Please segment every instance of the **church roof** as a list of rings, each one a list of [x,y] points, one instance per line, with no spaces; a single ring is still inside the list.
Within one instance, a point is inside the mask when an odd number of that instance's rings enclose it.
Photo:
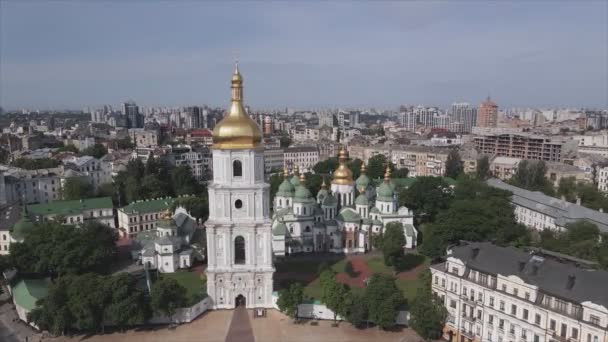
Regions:
[[[357,205],[369,205],[369,203],[368,199],[366,195],[362,193],[356,198],[355,203]]]
[[[324,206],[333,206],[337,204],[337,199],[332,195],[334,194],[330,193],[323,199],[322,204]]]
[[[300,200],[304,199],[308,199],[312,197],[310,190],[303,185],[300,185],[296,187],[295,195],[295,199],[299,199]]]
[[[370,209],[370,213],[380,213],[379,209],[376,207],[374,207]]]
[[[358,222],[361,220],[361,216],[355,211],[351,208],[345,208],[341,210],[336,219],[343,222]]]
[[[409,224],[405,224],[403,225],[404,229],[404,232],[406,236],[410,236],[411,237],[415,236],[415,229],[413,225]]]
[[[272,231],[273,235],[286,235],[287,231],[287,228],[285,224],[283,223],[279,223],[274,227]]]

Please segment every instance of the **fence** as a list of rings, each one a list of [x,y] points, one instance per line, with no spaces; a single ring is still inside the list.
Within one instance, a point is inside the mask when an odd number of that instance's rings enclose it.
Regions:
[[[198,317],[205,312],[210,309],[211,302],[209,297],[204,298],[204,299],[190,307],[178,309],[174,315],[170,319],[168,316],[160,315],[155,316],[148,321],[149,324],[159,324],[182,323],[189,323]]]

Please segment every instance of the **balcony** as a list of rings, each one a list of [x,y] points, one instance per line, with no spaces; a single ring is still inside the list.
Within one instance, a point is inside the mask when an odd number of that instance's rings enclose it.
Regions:
[[[471,331],[466,331],[465,329],[461,329],[460,331],[462,336],[466,337],[472,340],[473,338],[474,340],[475,334]]]

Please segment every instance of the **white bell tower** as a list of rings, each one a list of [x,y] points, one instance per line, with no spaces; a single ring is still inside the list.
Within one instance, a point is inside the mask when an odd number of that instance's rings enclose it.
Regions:
[[[262,136],[258,125],[247,115],[242,103],[242,79],[237,66],[232,78],[232,101],[230,110],[216,126],[214,132],[212,152],[213,156],[213,181],[209,186],[209,220],[205,223],[206,229],[208,262],[207,275],[207,293],[211,297],[214,309],[231,309],[243,304],[248,308],[272,308],[273,277],[271,220],[269,214],[269,185],[264,182],[264,150],[261,140]]]

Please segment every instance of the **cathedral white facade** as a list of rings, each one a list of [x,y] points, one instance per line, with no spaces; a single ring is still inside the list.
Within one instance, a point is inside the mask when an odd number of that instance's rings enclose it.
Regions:
[[[248,308],[272,308],[273,272],[272,237],[269,198],[269,185],[264,182],[264,154],[259,127],[246,113],[242,103],[242,78],[237,67],[232,78],[232,102],[230,110],[214,129],[213,160],[213,181],[209,186],[209,220],[205,223],[206,229],[208,260],[207,277],[207,291],[214,309],[232,309],[239,305],[244,305]]]
[[[284,179],[274,199],[273,230],[273,253],[277,256],[284,256],[292,253],[311,252],[362,253],[372,250],[374,236],[379,236],[385,231],[386,225],[392,222],[402,223],[406,240],[406,248],[415,248],[418,233],[414,226],[414,213],[406,207],[398,207],[394,184],[390,178],[390,169],[386,170],[384,182],[374,189],[365,173],[365,165],[361,171],[361,176],[354,182],[352,178],[352,173],[346,165],[347,153],[343,148],[339,155],[339,166],[333,174],[330,191],[326,188],[325,181],[315,200],[304,185],[305,177],[297,175],[297,169],[291,179],[285,170]]]

